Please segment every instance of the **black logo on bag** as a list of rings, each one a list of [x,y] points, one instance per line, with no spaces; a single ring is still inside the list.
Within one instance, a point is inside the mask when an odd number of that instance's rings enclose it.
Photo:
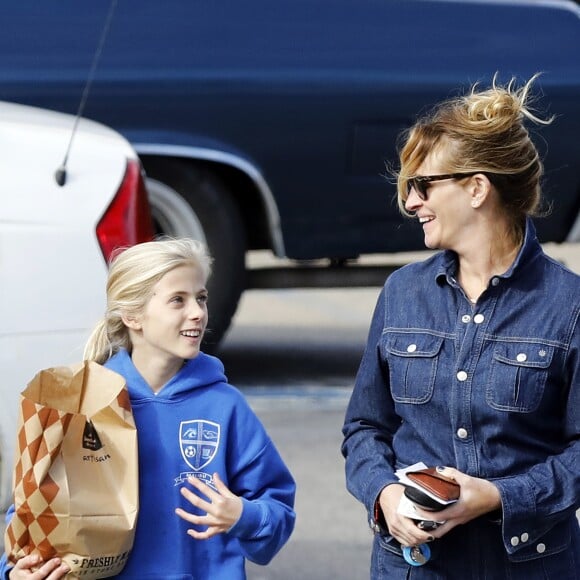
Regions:
[[[93,451],[100,450],[103,446],[96,430],[93,425],[91,421],[87,421],[84,429],[83,436],[83,440],[82,444],[83,448]]]

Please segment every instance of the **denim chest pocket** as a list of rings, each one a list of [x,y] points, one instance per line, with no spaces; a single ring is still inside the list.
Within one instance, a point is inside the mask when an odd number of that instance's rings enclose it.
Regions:
[[[384,353],[388,363],[391,393],[395,402],[419,404],[428,402],[432,397],[439,355],[443,342],[443,337],[423,332],[388,332],[384,337]]]
[[[554,347],[536,342],[513,341],[497,343],[494,348],[489,381],[486,388],[486,401],[494,409],[504,411],[527,413],[535,411],[541,402],[549,370],[554,354]]]

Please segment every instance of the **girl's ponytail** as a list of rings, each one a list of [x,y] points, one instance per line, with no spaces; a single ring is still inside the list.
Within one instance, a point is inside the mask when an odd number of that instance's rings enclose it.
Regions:
[[[89,337],[85,347],[83,356],[84,360],[94,361],[102,365],[112,354],[112,345],[108,337],[107,326],[107,322],[105,318],[102,318],[97,324]]]

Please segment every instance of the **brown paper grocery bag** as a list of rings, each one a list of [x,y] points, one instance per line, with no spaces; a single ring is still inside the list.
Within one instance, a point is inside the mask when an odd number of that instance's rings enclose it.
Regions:
[[[118,574],[125,564],[133,543],[138,504],[137,434],[124,379],[119,375],[93,362],[85,362],[74,366],[45,369],[38,373],[21,394],[14,476],[14,493],[15,513],[5,532],[5,546],[11,563],[28,554],[37,553],[45,560],[58,555],[71,568],[68,578],[104,578]]]

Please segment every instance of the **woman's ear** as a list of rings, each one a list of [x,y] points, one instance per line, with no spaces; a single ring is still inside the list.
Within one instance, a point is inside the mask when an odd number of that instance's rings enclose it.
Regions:
[[[473,176],[472,179],[470,191],[471,197],[471,206],[474,208],[478,208],[485,202],[489,195],[492,187],[492,185],[487,176],[482,173],[478,173]]]
[[[126,327],[132,330],[141,330],[142,326],[140,321],[140,317],[133,315],[128,314],[124,313],[120,316],[123,322]]]

